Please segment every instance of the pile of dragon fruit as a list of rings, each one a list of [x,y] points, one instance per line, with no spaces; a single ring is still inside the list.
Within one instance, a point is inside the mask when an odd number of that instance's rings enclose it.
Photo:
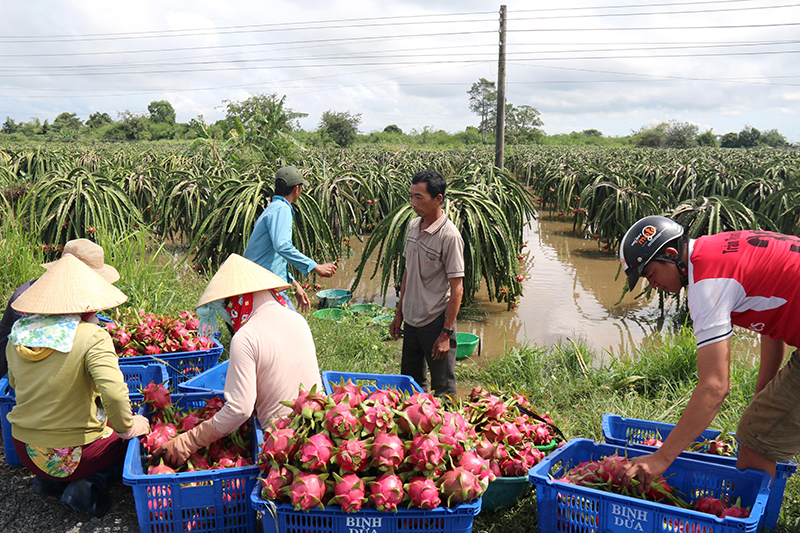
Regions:
[[[628,458],[617,455],[610,455],[597,460],[584,461],[572,468],[556,481],[615,493],[621,495],[698,511],[713,514],[719,517],[729,516],[739,518],[748,518],[750,510],[740,507],[741,502],[737,501],[735,505],[731,506],[719,499],[711,497],[703,497],[690,504],[681,498],[682,494],[669,484],[666,477],[661,476],[652,483],[650,489],[643,492],[639,492],[639,481],[635,478],[628,481],[624,480],[623,475],[631,462]]]
[[[442,405],[439,399],[428,393],[405,394],[392,389],[380,389],[370,393],[359,386],[348,382],[335,386],[331,395],[301,389],[296,400],[284,403],[292,409],[291,415],[275,420],[264,432],[264,440],[257,462],[262,472],[262,498],[292,505],[298,510],[336,506],[348,514],[368,507],[383,511],[396,511],[402,508],[433,509],[440,506],[452,507],[477,500],[495,477],[489,461],[472,450],[477,438],[474,428],[456,407]]]
[[[688,451],[730,457],[737,457],[737,452],[738,444],[732,434],[728,433],[725,437],[711,440],[696,441],[690,444],[686,449]],[[642,441],[642,444],[652,446],[659,447],[664,443],[659,437],[652,437]]]
[[[522,394],[512,394],[508,400],[481,387],[474,387],[470,393],[468,402],[464,409],[466,418],[475,428],[478,438],[475,444],[475,452],[488,461],[493,474],[498,477],[513,477],[526,476],[531,468],[540,462],[545,455],[541,448],[549,448],[555,438],[551,417],[545,414],[538,421],[522,410],[533,413],[529,400]]]
[[[159,316],[143,311],[123,313],[117,310],[113,322],[104,324],[105,329],[109,332],[114,342],[115,349],[120,357],[127,357],[143,355],[153,355],[204,350],[209,350],[215,346],[214,341],[206,336],[199,336],[198,331],[199,321],[195,314],[189,311],[180,312],[178,317]]]
[[[191,455],[184,465],[165,464],[163,457],[158,457],[154,454],[162,444],[191,429],[214,416],[224,404],[224,399],[217,397],[209,398],[203,407],[179,409],[173,402],[169,392],[162,384],[151,383],[143,389],[144,403],[149,404],[153,410],[151,417],[151,431],[147,435],[140,437],[146,473],[150,475],[209,470],[254,465],[250,450],[250,435],[253,423],[249,420],[230,434]]]

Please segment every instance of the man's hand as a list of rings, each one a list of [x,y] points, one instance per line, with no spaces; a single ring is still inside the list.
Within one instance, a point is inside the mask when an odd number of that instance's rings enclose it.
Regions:
[[[302,287],[297,281],[294,281],[294,285],[296,293],[297,301],[300,311],[305,312],[309,311],[311,307],[310,300],[307,294]]]
[[[627,483],[635,477],[639,480],[640,484],[638,487],[639,492],[645,492],[649,490],[652,482],[661,477],[672,462],[661,456],[663,455],[656,452],[652,454],[639,456],[632,459],[631,463],[623,474],[623,482]]]
[[[404,331],[402,327],[403,323],[402,315],[396,313],[395,317],[390,324],[389,331],[390,329],[390,335],[393,340],[397,340],[403,336]]]
[[[433,346],[432,357],[433,360],[441,360],[446,356],[450,349],[450,337],[446,332],[441,332],[439,336],[435,342]]]
[[[328,263],[324,264],[319,264],[312,270],[320,276],[325,278],[331,277],[336,273],[337,267],[334,263]]]

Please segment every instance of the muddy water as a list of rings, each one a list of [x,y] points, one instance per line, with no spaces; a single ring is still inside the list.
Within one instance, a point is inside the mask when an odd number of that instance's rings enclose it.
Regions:
[[[647,301],[627,295],[620,301],[623,283],[621,278],[615,280],[619,263],[615,254],[600,251],[597,241],[574,236],[571,223],[545,219],[531,221],[527,227],[524,238],[527,244],[523,251],[525,257],[521,266],[525,279],[523,283],[524,293],[516,309],[508,311],[505,304],[490,303],[485,293],[478,295],[477,309],[488,314],[479,321],[459,321],[457,329],[477,334],[481,339],[481,357],[492,359],[506,348],[529,342],[541,346],[582,338],[600,357],[623,353],[663,327],[657,298]],[[352,237],[353,255],[344,259],[336,275],[324,281],[325,288],[350,288],[363,245]],[[391,288],[385,300],[380,296],[379,278],[371,280],[363,278],[353,295],[352,303],[374,302],[390,307],[396,306],[397,298]],[[371,257],[369,273],[374,267],[376,257]]]

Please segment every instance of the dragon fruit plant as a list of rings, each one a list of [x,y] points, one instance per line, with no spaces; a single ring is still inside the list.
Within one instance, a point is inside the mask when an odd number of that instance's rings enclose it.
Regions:
[[[193,312],[187,311],[180,312],[178,317],[159,316],[140,310],[135,312],[115,310],[114,322],[102,324],[112,337],[117,354],[121,357],[128,357],[144,355],[153,355],[204,350],[209,350],[215,346],[214,341],[198,332],[199,320]]]
[[[248,421],[230,434],[216,441],[207,447],[196,452],[182,465],[165,464],[163,458],[154,455],[160,446],[180,434],[190,430],[203,421],[212,417],[225,404],[221,398],[209,398],[203,407],[192,409],[179,409],[174,405],[167,389],[161,384],[151,384],[141,391],[144,397],[143,403],[149,404],[152,410],[151,418],[151,431],[140,438],[147,474],[158,474],[206,470],[253,465],[249,442],[252,422]]]
[[[541,416],[546,422],[538,421],[522,411],[520,407],[530,411],[531,407],[528,399],[520,394],[491,393],[483,387],[474,387],[470,393],[468,402],[465,408],[466,417],[475,428],[478,434],[475,451],[478,456],[488,461],[490,470],[495,477],[517,477],[527,475],[528,471],[542,460],[546,453],[539,448],[551,445],[555,438],[552,421],[548,415]]]
[[[389,389],[367,392],[361,386],[342,382],[327,396],[313,389],[301,389],[296,399],[282,403],[292,409],[290,416],[271,422],[264,432],[264,442],[258,455],[262,498],[293,505],[297,511],[334,506],[349,514],[368,507],[388,513],[410,507],[428,510],[441,506],[454,506],[478,500],[494,476],[489,462],[472,451],[477,435],[465,416],[454,406],[444,407],[438,398],[426,393],[408,394]]]

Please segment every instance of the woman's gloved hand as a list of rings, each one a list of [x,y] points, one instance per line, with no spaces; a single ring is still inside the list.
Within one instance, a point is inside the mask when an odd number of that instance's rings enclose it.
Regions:
[[[223,437],[224,435],[216,430],[211,423],[213,419],[209,419],[198,425],[190,431],[183,433],[163,444],[156,450],[155,455],[158,456],[163,455],[167,463],[176,466],[184,464],[190,455],[201,448],[205,447]]]
[[[150,432],[150,424],[148,419],[141,415],[133,415],[133,423],[130,429],[123,433],[116,433],[122,440],[129,440],[136,437],[144,435]]]

